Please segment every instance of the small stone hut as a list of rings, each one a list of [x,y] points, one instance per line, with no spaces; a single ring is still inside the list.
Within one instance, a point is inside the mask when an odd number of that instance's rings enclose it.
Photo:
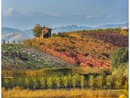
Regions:
[[[41,38],[46,38],[51,37],[51,31],[52,29],[45,26],[43,28],[42,26],[42,31],[40,37]]]

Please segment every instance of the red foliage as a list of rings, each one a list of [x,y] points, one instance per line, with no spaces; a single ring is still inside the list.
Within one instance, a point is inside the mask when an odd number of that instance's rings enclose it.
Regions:
[[[28,40],[24,41],[24,44],[34,47],[52,55],[63,59],[73,64],[77,64],[80,66],[100,67],[103,67],[110,66],[110,62],[109,60],[111,53],[119,47],[128,47],[128,37],[121,34],[117,32],[115,33],[116,32],[113,29],[105,30],[100,29],[102,30],[84,31],[80,31],[67,33],[63,33],[64,36],[61,36],[62,34],[55,36],[57,37],[53,37],[46,39],[36,39]],[[111,32],[113,33],[110,33]]]

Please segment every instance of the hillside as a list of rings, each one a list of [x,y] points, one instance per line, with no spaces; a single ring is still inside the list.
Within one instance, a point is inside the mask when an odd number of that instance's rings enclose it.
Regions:
[[[116,29],[101,29],[97,30],[87,30],[71,32],[61,33],[56,34],[49,38],[45,39],[30,39],[23,41],[24,42],[22,43],[26,45],[13,44],[8,44],[2,45],[2,68],[5,69],[17,68],[18,69],[40,69],[44,67],[57,67],[70,66],[74,64],[74,66],[87,66],[91,67],[95,66],[100,67],[108,67],[111,65],[110,58],[111,54],[117,49],[121,47],[128,47],[128,36],[126,36],[122,34],[120,34],[120,30]],[[28,49],[28,46],[32,46],[30,47]],[[20,65],[22,66],[17,66]]]
[[[58,33],[58,34],[46,39],[41,39],[37,38],[33,39],[30,39],[23,41],[23,44],[30,46],[55,56],[63,59],[73,64],[78,64],[79,66],[100,67],[109,67],[111,66],[110,57],[113,52],[117,49],[121,47],[128,47],[128,36],[127,36],[120,34],[120,29],[101,29],[97,30],[90,30],[84,31],[86,30],[80,31],[71,32],[65,33]]]
[[[89,89],[90,94],[90,89],[97,92],[96,97],[99,92],[99,89],[110,91],[112,93],[113,88],[115,90],[121,89],[128,88],[128,59],[127,55],[128,51],[122,52],[123,49],[127,50],[128,44],[128,36],[120,33],[120,29],[102,29],[96,30],[68,32],[66,33],[60,33],[56,34],[49,38],[41,39],[37,38],[25,40],[20,44],[15,44],[17,43],[11,44],[2,43],[2,85],[4,94],[10,95],[14,89],[19,97],[19,92],[23,91],[22,94],[27,90],[27,92],[32,92],[30,91],[36,92],[40,90],[42,91],[46,91],[51,89],[55,91],[55,90],[60,89],[60,91],[65,90],[69,90],[73,88],[73,92],[76,88],[83,92],[83,89]],[[110,58],[112,54],[118,48],[122,50],[118,52],[119,55],[115,54],[117,58],[121,56],[123,58],[123,62],[116,61],[118,62],[117,67],[112,66]],[[79,91],[76,93],[79,95]],[[119,47],[124,47],[126,48],[121,48]],[[121,59],[118,60],[122,61]],[[58,93],[61,94],[61,92]],[[105,95],[106,98],[106,92]],[[98,93],[97,91],[98,88]]]
[[[31,69],[31,70],[44,68],[57,68],[69,66],[69,67],[73,65],[60,59],[56,57],[52,56],[40,51],[30,47],[19,44],[2,44],[2,69],[10,69],[8,70],[20,69],[24,70]]]

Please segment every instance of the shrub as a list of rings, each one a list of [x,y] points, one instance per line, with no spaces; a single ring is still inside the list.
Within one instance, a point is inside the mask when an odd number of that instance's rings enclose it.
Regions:
[[[120,48],[114,52],[111,57],[112,66],[114,67],[118,67],[119,65],[123,63],[128,62],[128,49],[126,48]]]

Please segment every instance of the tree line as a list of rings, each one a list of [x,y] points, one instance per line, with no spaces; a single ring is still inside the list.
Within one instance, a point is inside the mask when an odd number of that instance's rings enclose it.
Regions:
[[[66,88],[64,89],[69,88],[78,88],[85,89],[83,88],[96,89],[113,89],[113,88],[117,89],[122,88],[127,88],[128,86],[128,82],[127,84],[128,80],[127,79],[123,79],[123,78],[117,75],[117,76],[108,75],[108,76],[99,75],[95,77],[94,75],[90,75],[89,77],[84,77],[86,76],[75,74],[77,75],[73,75],[57,76],[52,76],[36,77],[23,77],[7,79],[3,79],[2,84],[2,86],[6,88],[7,89],[15,87],[17,87],[17,86],[21,88],[28,89],[51,89]]]

